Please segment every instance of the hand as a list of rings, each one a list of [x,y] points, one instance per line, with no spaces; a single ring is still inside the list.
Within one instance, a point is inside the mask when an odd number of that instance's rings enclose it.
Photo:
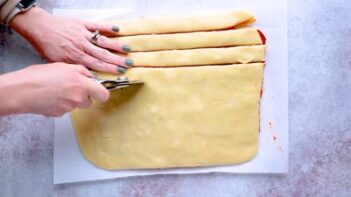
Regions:
[[[112,25],[102,24],[96,24],[52,15],[40,8],[35,7],[22,14],[19,14],[10,21],[10,26],[19,33],[35,47],[39,53],[51,62],[63,62],[83,65],[94,70],[118,74],[118,73],[123,74],[126,70],[128,68],[133,65],[133,61],[124,57],[111,53],[108,49],[124,53],[128,52],[130,50],[129,46],[123,44],[115,40],[109,38],[105,36],[101,36],[98,40],[97,45],[92,44],[91,40],[94,31],[98,31],[103,34],[108,35],[116,35],[118,31],[118,27]]]
[[[94,98],[98,101],[103,102],[107,100],[109,96],[109,92],[105,87],[89,78],[87,77],[93,77],[90,71],[80,65],[73,65],[61,63],[55,63],[48,65],[38,65],[30,66],[22,70],[0,76],[0,83],[2,84],[0,88],[0,99],[3,101],[0,104],[0,115],[6,115],[16,113],[32,113],[41,114],[47,116],[60,116],[78,107],[81,108],[87,108],[91,106],[92,102],[90,98]],[[11,110],[6,110],[5,107],[11,107]]]

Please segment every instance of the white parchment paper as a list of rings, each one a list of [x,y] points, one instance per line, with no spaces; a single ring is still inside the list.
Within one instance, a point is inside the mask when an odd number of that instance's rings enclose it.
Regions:
[[[54,164],[54,184],[73,182],[87,181],[134,176],[162,174],[183,174],[216,172],[231,173],[286,173],[288,169],[288,73],[287,38],[287,4],[286,0],[243,0],[239,1],[227,0],[220,1],[210,1],[200,4],[195,1],[170,1],[168,5],[154,3],[151,8],[146,9],[141,6],[130,8],[95,10],[59,9],[54,9],[54,14],[61,15],[87,20],[98,20],[118,18],[128,18],[142,16],[157,16],[201,13],[208,12],[231,10],[240,8],[248,10],[255,14],[257,21],[254,26],[259,27],[265,34],[267,38],[267,63],[265,71],[263,90],[263,95],[261,103],[261,119],[258,154],[255,158],[248,162],[238,165],[212,167],[190,168],[182,168],[159,170],[133,170],[111,171],[98,168],[91,164],[85,159],[80,151],[69,115],[67,114],[62,117],[55,119]]]

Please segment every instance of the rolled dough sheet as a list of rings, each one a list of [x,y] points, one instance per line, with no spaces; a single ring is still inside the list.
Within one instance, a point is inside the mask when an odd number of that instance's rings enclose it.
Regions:
[[[135,86],[111,92],[111,97],[107,103],[93,103],[93,107],[87,110],[81,109],[74,110],[71,115],[81,150],[87,160],[99,167],[112,170],[123,169],[140,169],[203,166],[235,164],[247,161],[255,156],[258,148],[260,94],[264,67],[263,63],[232,65],[171,68],[132,68],[125,75],[131,79],[139,79],[145,82],[142,86]],[[116,76],[106,75],[101,77],[114,79]]]
[[[236,46],[243,45],[258,45],[265,44],[263,34],[259,32],[256,28],[245,28],[241,29],[222,31],[200,32],[183,33],[169,34],[147,35],[131,36],[119,37],[113,38],[127,45],[131,46],[131,52],[135,52],[156,51],[160,50],[183,49],[205,48],[216,47]]]
[[[237,26],[243,26],[251,23],[255,21],[254,16],[248,12],[239,10],[235,11],[214,14],[208,15],[186,16],[173,16],[157,18],[148,18],[128,20],[110,20],[106,22],[116,24],[120,29],[117,35],[124,36],[129,35],[152,34],[174,33],[181,32],[193,32],[200,31],[219,30],[224,29],[233,28]]]
[[[221,48],[203,48],[199,49],[179,50],[156,51],[154,52],[132,52],[126,56],[134,61],[134,66],[150,67],[159,66],[181,66],[204,65],[228,64],[243,63],[265,62],[265,45],[256,45],[254,46],[244,46]]]

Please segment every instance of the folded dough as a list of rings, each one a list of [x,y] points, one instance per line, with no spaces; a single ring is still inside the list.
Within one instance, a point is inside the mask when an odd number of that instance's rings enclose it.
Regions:
[[[170,50],[166,51],[144,52],[135,52],[129,53],[127,57],[134,61],[134,66],[150,67],[167,66],[180,66],[203,65],[243,63],[261,62],[265,61],[265,45],[257,45],[255,46],[243,46],[223,48],[207,48],[184,50]]]
[[[170,68],[133,68],[125,75],[132,79],[139,79],[145,82],[143,86],[135,86],[118,91],[111,92],[110,100],[106,103],[93,102],[93,106],[90,110],[78,109],[74,110],[71,114],[81,150],[86,158],[96,166],[107,169],[134,169],[157,168],[201,166],[236,164],[246,161],[254,157],[257,151],[259,128],[259,105],[264,63],[251,64]],[[106,75],[102,78],[114,78],[117,76]]]
[[[253,15],[245,11],[232,11],[230,12],[213,14],[209,15],[185,16],[175,16],[156,18],[149,18],[129,20],[111,20],[106,22],[111,23],[118,25],[120,29],[118,33],[119,36],[133,35],[148,34],[161,34],[165,33],[188,32],[218,30],[224,29],[233,28],[238,25],[242,26],[243,24],[247,25],[255,21],[255,19]]]
[[[105,103],[93,102],[93,107],[87,110],[77,108],[71,114],[80,148],[84,156],[91,162],[99,167],[112,170],[205,166],[235,164],[241,163],[251,159],[256,155],[258,144],[259,122],[259,105],[265,58],[265,38],[261,32],[252,28],[232,30],[227,29],[241,27],[251,23],[256,19],[250,14],[242,10],[205,16],[171,17],[144,19],[111,21],[120,27],[118,40],[130,45],[133,51],[126,56],[133,59],[135,68],[129,69],[126,76],[132,79],[145,81],[143,85],[135,86],[112,92],[109,101]],[[100,78],[115,79],[115,75],[98,74]]]
[[[239,45],[259,45],[263,44],[263,41],[258,30],[255,28],[245,28],[241,29],[222,31],[200,32],[169,34],[147,35],[116,37],[115,39],[119,41],[132,47],[130,52],[151,51],[163,50],[182,49],[207,48],[214,47],[238,46]]]

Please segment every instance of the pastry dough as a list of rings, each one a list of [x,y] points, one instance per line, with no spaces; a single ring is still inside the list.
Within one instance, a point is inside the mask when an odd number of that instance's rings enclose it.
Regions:
[[[187,16],[175,16],[156,18],[143,19],[125,20],[111,20],[106,22],[112,23],[117,25],[120,29],[118,33],[119,36],[133,35],[146,34],[161,34],[165,33],[188,32],[218,30],[224,29],[233,28],[238,25],[240,26],[249,24],[255,21],[255,19],[253,15],[245,11],[232,11],[230,12],[213,14],[209,15]]]
[[[245,46],[222,48],[207,48],[184,50],[171,50],[167,51],[145,52],[137,52],[129,53],[127,57],[134,61],[134,66],[152,67],[159,66],[183,66],[200,65],[204,65],[243,63],[261,62],[265,61],[265,45],[258,45],[256,46]]]
[[[250,159],[256,155],[258,145],[259,123],[259,105],[264,63],[251,64],[170,68],[134,68],[128,71],[126,75],[131,79],[139,79],[145,81],[144,85],[130,87],[123,90],[112,91],[108,103],[93,103],[93,107],[89,110],[79,109],[74,110],[71,114],[81,150],[86,158],[98,167],[109,169],[134,169],[157,168],[221,165],[241,163]],[[108,76],[112,79],[117,76]]]
[[[129,87],[125,89],[112,91],[108,102],[104,103],[93,102],[92,109],[75,109],[71,115],[81,151],[88,160],[97,166],[108,170],[209,166],[215,165],[238,164],[249,160],[255,156],[258,148],[259,120],[259,107],[265,57],[265,38],[261,32],[253,28],[227,30],[247,25],[256,19],[246,11],[235,11],[204,16],[174,17],[111,21],[120,27],[118,40],[131,46],[132,52],[125,56],[133,59],[135,67],[128,70],[126,76],[133,80],[144,80],[143,85]],[[116,75],[100,74],[99,78],[116,79]]]
[[[181,49],[207,48],[214,47],[224,47],[228,46],[249,45],[259,45],[264,44],[262,39],[258,30],[254,28],[246,28],[242,29],[222,31],[202,32],[181,33],[173,34],[150,35],[128,36],[114,38],[125,44],[131,46],[131,52],[150,51]]]

